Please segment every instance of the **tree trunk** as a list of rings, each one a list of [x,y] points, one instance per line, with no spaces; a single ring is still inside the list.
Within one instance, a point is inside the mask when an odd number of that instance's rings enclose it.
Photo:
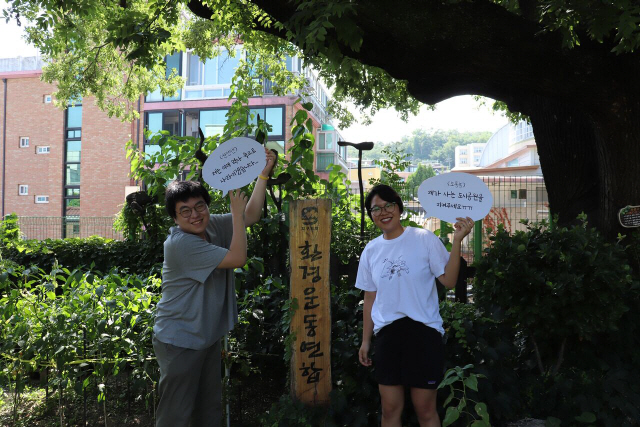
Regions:
[[[591,113],[584,107],[577,106],[573,109],[535,96],[522,110],[531,118],[543,173],[548,193],[551,213],[559,215],[560,224],[571,224],[582,211],[586,214],[590,225],[599,229],[607,239],[614,240],[618,234],[630,235],[633,230],[623,228],[618,221],[618,211],[626,205],[640,205],[640,119],[640,108],[637,104],[617,103],[602,99],[602,109]],[[640,266],[637,259],[632,260],[637,272]],[[631,238],[624,243],[632,244]]]

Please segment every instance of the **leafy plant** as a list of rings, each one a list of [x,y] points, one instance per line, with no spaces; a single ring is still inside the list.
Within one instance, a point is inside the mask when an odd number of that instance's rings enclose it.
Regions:
[[[486,404],[481,402],[477,402],[468,396],[468,389],[478,392],[478,380],[486,377],[480,374],[476,374],[470,371],[474,365],[467,365],[462,368],[458,366],[447,371],[443,380],[437,388],[442,389],[449,388],[449,394],[443,405],[446,409],[446,414],[441,426],[446,427],[453,424],[462,416],[467,420],[466,425],[474,427],[490,427],[489,416]],[[475,404],[471,410],[470,406],[471,404]]]

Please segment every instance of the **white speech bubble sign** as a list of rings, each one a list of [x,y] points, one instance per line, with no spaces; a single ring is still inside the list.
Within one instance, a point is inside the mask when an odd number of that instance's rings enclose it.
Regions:
[[[256,141],[246,137],[238,137],[229,140],[223,143],[212,152],[203,166],[202,172],[205,182],[215,189],[221,190],[225,193],[231,190],[243,187],[255,180],[262,171],[266,165],[266,156],[263,146]]]
[[[489,189],[481,179],[471,174],[455,172],[451,172],[430,178],[422,182],[418,190],[418,198],[427,215],[431,217],[436,217],[444,221],[455,223],[458,217],[469,217],[475,221],[483,219],[489,212],[493,203],[493,198]]]

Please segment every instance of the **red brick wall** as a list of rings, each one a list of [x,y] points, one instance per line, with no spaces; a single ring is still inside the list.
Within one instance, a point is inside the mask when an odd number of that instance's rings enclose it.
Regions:
[[[65,112],[51,104],[45,104],[43,100],[44,94],[51,94],[54,90],[53,86],[43,82],[37,77],[25,78],[7,78],[7,86],[5,187],[4,202],[4,214],[15,213],[21,216],[61,216],[63,208],[64,163],[64,134]],[[95,105],[93,98],[83,100],[82,129],[80,202],[82,217],[111,216],[118,212],[125,199],[125,187],[132,185],[129,175],[130,166],[126,156],[125,144],[132,136],[135,140],[136,122],[124,123],[116,118],[110,118]],[[4,84],[0,80],[0,130],[3,125],[4,111]],[[35,204],[35,195],[49,195],[49,204]],[[18,187],[21,183],[29,186],[29,195],[18,197]],[[49,154],[36,154],[36,146],[47,145],[51,147]],[[19,148],[20,136],[30,137],[29,148]],[[0,150],[0,169],[2,162],[2,150]],[[0,184],[3,177],[0,171]]]
[[[80,202],[81,216],[90,217],[111,216],[117,213],[125,202],[125,187],[131,185],[129,176],[130,164],[126,156],[126,143],[133,137],[135,142],[136,123],[124,123],[115,118],[110,118],[96,106],[92,99],[83,101],[82,122],[82,136]],[[143,131],[141,122],[140,131]]]
[[[15,79],[7,79],[6,131],[4,168],[4,214],[14,213],[24,216],[60,216],[62,208],[62,168],[64,143],[63,138],[63,112],[51,103],[46,105],[43,101],[44,95],[53,93],[53,87],[37,78],[19,78]],[[35,195],[49,195],[49,204],[35,204]],[[18,196],[18,187],[21,183],[29,186],[27,196]],[[50,154],[36,154],[36,146],[50,146]],[[29,137],[29,148],[20,148],[19,143],[20,137]],[[1,94],[0,102],[4,108],[4,93]],[[0,126],[4,124],[4,110],[2,112]]]

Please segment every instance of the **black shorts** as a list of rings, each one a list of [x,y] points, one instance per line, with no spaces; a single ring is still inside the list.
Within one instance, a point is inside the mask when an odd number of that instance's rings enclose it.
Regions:
[[[373,356],[377,382],[382,385],[402,385],[408,387],[428,389],[436,389],[443,378],[444,364],[444,346],[442,337],[438,331],[412,319],[405,317],[395,321],[384,327],[376,334],[374,342],[375,352]]]

